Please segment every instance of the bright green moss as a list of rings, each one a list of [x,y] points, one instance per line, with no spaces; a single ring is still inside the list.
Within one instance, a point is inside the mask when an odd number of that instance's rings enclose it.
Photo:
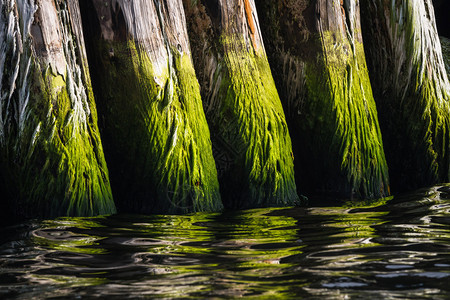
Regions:
[[[447,99],[450,99],[450,95],[446,94],[442,94],[442,90],[438,90],[434,81],[432,78],[425,78],[415,92],[408,95],[401,106],[403,112],[397,116],[397,120],[392,121],[391,126],[403,126],[399,129],[391,131],[399,138],[403,139],[405,144],[400,145],[396,144],[391,149],[395,158],[402,158],[410,163],[400,171],[397,164],[395,165],[397,174],[400,173],[403,179],[409,178],[409,183],[403,182],[399,179],[401,185],[404,186],[419,187],[448,181],[450,177],[449,171],[450,139],[450,107]],[[417,175],[413,175],[408,172],[417,172]],[[404,154],[408,149],[411,153]]]
[[[78,118],[80,112],[75,111],[64,77],[60,75],[53,75],[48,69],[40,74],[40,68],[34,61],[30,75],[32,78],[30,99],[23,115],[25,119],[22,128],[19,121],[18,131],[14,135],[9,137],[9,151],[5,152],[2,161],[3,170],[9,184],[4,186],[7,200],[14,215],[21,217],[87,216],[116,213],[110,187],[108,172],[104,159],[98,130],[95,123],[90,122],[89,119],[83,121]]]
[[[450,94],[450,84],[447,77],[440,48],[436,42],[438,38],[432,15],[425,12],[433,9],[431,1],[411,1],[407,0],[397,1],[395,6],[388,5],[381,1],[362,3],[363,17],[366,21],[363,29],[375,96],[379,110],[380,124],[383,132],[386,154],[390,169],[392,184],[395,191],[403,191],[449,181],[450,161],[450,108],[449,104]]]
[[[304,167],[312,171],[312,184],[321,188],[322,192],[348,197],[364,199],[380,198],[389,195],[388,173],[375,103],[373,97],[364,56],[362,44],[355,42],[355,54],[349,44],[343,41],[335,42],[336,34],[325,32],[321,40],[323,52],[317,55],[317,62],[309,62],[306,66],[306,76],[307,100],[304,106],[304,119],[298,123],[302,130],[306,149],[303,153],[308,157],[303,159],[308,165]]]
[[[215,147],[228,158],[226,162],[217,162],[224,172],[220,178],[225,205],[234,208],[243,208],[293,205],[299,202],[294,178],[292,148],[291,142],[280,100],[272,77],[265,53],[254,53],[252,49],[247,52],[243,39],[230,37],[222,37],[221,42],[225,50],[224,66],[216,69],[216,79],[221,78],[220,89],[211,101],[219,101],[219,106],[207,116],[214,135]]]
[[[48,11],[55,19],[34,23],[32,21],[40,18],[39,4],[33,2],[24,6],[13,1],[3,4],[0,14],[0,23],[2,23],[2,52],[1,69],[0,134],[0,189],[1,193],[0,214],[10,221],[16,222],[23,218],[36,218],[60,216],[89,216],[116,213],[112,196],[108,174],[96,121],[95,105],[92,96],[89,79],[82,75],[87,73],[86,66],[79,65],[84,46],[77,43],[78,39],[72,30],[76,20],[69,20],[66,2],[54,7],[55,11]],[[39,30],[30,30],[30,26],[47,26],[59,22],[58,35],[52,35],[52,40],[43,39]]]
[[[99,105],[99,112],[104,123],[103,128],[105,146],[115,194],[119,205],[123,210],[144,213],[183,213],[199,211],[217,211],[222,209],[215,165],[212,153],[208,127],[203,112],[198,83],[188,54],[179,53],[177,49],[171,49],[172,60],[167,61],[167,68],[158,74],[154,70],[154,66],[146,51],[131,40],[125,42],[98,42],[93,48],[100,59],[91,60],[95,75],[93,79]],[[106,56],[110,49],[114,49],[114,57]]]
[[[373,97],[365,60],[365,55],[360,37],[359,6],[350,0],[340,6],[334,1],[316,3],[311,1],[293,1],[288,5],[283,1],[267,1],[261,0],[256,2],[261,22],[261,29],[275,80],[287,117],[293,143],[297,184],[301,187],[303,193],[319,200],[329,196],[334,202],[336,198],[361,200],[382,198],[389,194],[389,185],[388,172],[378,120],[377,111]]]

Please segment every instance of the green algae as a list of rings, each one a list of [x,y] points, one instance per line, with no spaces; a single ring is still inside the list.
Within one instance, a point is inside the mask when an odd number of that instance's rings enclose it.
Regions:
[[[2,192],[2,210],[6,218],[16,219],[34,217],[75,216],[89,216],[115,213],[115,209],[98,129],[94,120],[96,119],[93,99],[87,99],[86,91],[90,85],[90,81],[78,77],[80,66],[75,63],[74,52],[66,53],[67,70],[65,74],[54,74],[51,67],[32,50],[34,46],[30,36],[22,32],[22,51],[19,56],[13,44],[7,44],[6,50],[7,58],[3,76],[10,79],[8,86],[2,86],[1,124],[3,129],[0,146],[0,163],[1,173],[0,188]],[[60,19],[60,24],[67,35],[63,39],[72,40],[71,30],[64,27],[70,26]],[[14,18],[27,18],[26,12],[21,12]],[[63,15],[65,8],[60,8]]]
[[[212,3],[207,1],[188,1],[183,2],[186,13],[190,41],[193,51],[194,66],[199,77],[203,102],[208,123],[210,127],[214,155],[217,166],[222,197],[225,207],[234,208],[249,208],[275,206],[287,206],[300,204],[296,189],[293,165],[292,146],[283,110],[262,43],[258,38],[256,30],[258,26],[256,11],[250,12],[253,3],[246,1],[245,8],[238,5],[228,7],[224,6],[222,11]],[[248,32],[239,26],[242,22],[248,25]]]
[[[396,1],[394,6],[388,6],[380,1],[365,7],[363,11],[366,22],[363,31],[368,51],[368,58],[376,101],[379,108],[380,122],[385,139],[386,153],[391,172],[392,184],[395,190],[402,191],[448,181],[450,168],[450,134],[449,130],[450,122],[450,87],[440,47],[436,44],[438,37],[435,29],[433,15],[428,11],[433,9],[430,1],[416,3],[412,1]]]
[[[170,49],[172,60],[167,62],[167,68],[158,74],[154,72],[152,60],[141,46],[130,38],[126,41],[105,41],[95,42],[91,47],[92,56],[90,60],[94,74],[94,88],[102,121],[102,131],[115,194],[118,206],[124,210],[143,213],[183,213],[199,211],[216,211],[222,209],[215,165],[212,154],[208,128],[202,107],[198,84],[189,54],[180,52],[176,49]],[[107,55],[110,49],[114,49],[114,58]]]
[[[341,43],[341,47],[335,47],[331,50],[334,38],[332,33],[324,32],[322,40],[324,49],[323,54],[318,55],[318,63],[306,65],[306,84],[308,99],[304,106],[304,113],[309,120],[301,124],[304,131],[308,133],[308,139],[305,139],[305,147],[313,150],[310,159],[317,164],[318,180],[325,182],[325,189],[333,190],[339,194],[364,199],[380,198],[389,194],[388,172],[378,120],[376,107],[373,97],[364,56],[362,44],[356,42],[356,52],[354,57],[346,53],[351,51],[345,43]]]
[[[225,169],[220,179],[225,205],[234,208],[244,208],[276,206],[287,206],[299,203],[294,176],[292,148],[289,133],[281,104],[264,51],[257,53],[252,49],[246,51],[245,42],[240,38],[223,35],[220,42],[225,50],[223,61],[223,66],[216,69],[215,79],[221,88],[212,101],[219,101],[219,106],[207,115],[216,147],[225,152],[229,160],[227,165],[221,167]]]
[[[332,14],[321,16],[320,24],[311,21],[313,14],[319,13],[317,6],[310,1],[273,2],[263,1],[257,3],[261,18],[262,30],[269,54],[269,59],[284,108],[286,112],[290,131],[293,138],[297,183],[304,188],[304,193],[363,200],[382,198],[389,195],[389,176],[378,119],[377,110],[373,97],[366,64],[362,42],[359,37],[358,16],[343,19],[345,33],[340,29],[341,9]]]

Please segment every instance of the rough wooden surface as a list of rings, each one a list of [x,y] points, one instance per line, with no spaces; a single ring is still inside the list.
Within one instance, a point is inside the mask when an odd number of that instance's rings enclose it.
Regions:
[[[441,46],[435,24],[434,11],[431,0],[365,0],[361,2],[363,10],[363,29],[366,52],[368,56],[369,67],[374,93],[380,113],[380,122],[385,139],[385,147],[394,187],[398,190],[406,190],[449,180],[450,141],[450,86],[442,55]]]
[[[297,179],[309,194],[322,194],[347,198],[379,198],[389,194],[389,181],[382,140],[377,118],[377,112],[371,90],[362,43],[359,8],[359,1],[302,0],[304,1],[258,1],[257,6],[260,13],[263,34],[271,65],[284,108],[287,114],[290,131],[293,137]]]
[[[209,125],[211,129],[214,153],[218,169],[222,195],[226,207],[243,208],[269,206],[284,206],[298,203],[293,170],[293,160],[291,142],[283,111],[266,56],[254,0],[196,1],[184,1],[195,66],[202,90],[202,97]]]
[[[84,29],[94,89],[99,109],[100,122],[115,195],[119,207],[124,211],[144,213],[185,213],[195,211],[216,211],[222,209],[215,165],[212,153],[209,131],[202,106],[198,84],[192,64],[183,8],[181,1],[124,1],[82,0]]]
[[[10,213],[9,217],[44,217],[64,215],[77,216],[88,216],[115,212],[107,170],[97,125],[97,118],[89,80],[86,76],[84,46],[80,41],[81,24],[70,16],[69,5],[73,11],[78,9],[73,1],[60,1],[42,0],[36,1],[18,0],[16,1],[2,1],[0,16],[0,71],[1,92],[0,105],[0,188],[2,192],[2,212]]]

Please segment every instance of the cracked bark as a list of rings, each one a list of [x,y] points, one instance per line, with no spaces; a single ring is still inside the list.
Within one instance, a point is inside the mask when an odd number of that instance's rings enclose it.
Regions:
[[[351,0],[340,1],[320,0],[288,0],[270,1],[257,1],[257,6],[261,16],[263,34],[269,54],[269,59],[286,114],[294,142],[294,154],[296,158],[296,177],[309,194],[324,194],[334,197],[370,199],[383,197],[389,195],[389,185],[388,172],[378,120],[377,111],[371,90],[362,42],[359,9],[359,2]]]
[[[261,34],[254,0],[192,1],[184,1],[196,71],[199,76],[202,96],[207,118],[212,133],[213,149],[219,172],[221,191],[225,206],[233,208],[242,208],[292,205],[298,203],[293,168],[292,146],[284,114],[267,59]]]
[[[222,209],[215,164],[212,154],[209,132],[202,106],[198,84],[193,67],[183,8],[181,1],[120,1],[80,0],[94,90],[99,110],[101,129],[115,197],[119,208],[123,211],[143,213],[184,213],[196,211],[216,211]]]
[[[446,72],[435,22],[434,11],[431,0],[365,0],[361,2],[362,7],[364,40],[368,58],[370,74],[374,89],[374,93],[380,113],[380,122],[385,139],[386,152],[393,184],[396,190],[406,190],[449,181],[450,146],[450,84]]]
[[[2,1],[0,15],[0,80],[1,84],[0,113],[0,189],[2,193],[1,211],[8,218],[51,217],[63,215],[74,216],[89,216],[101,214],[110,214],[115,212],[107,170],[97,124],[97,118],[85,56],[83,40],[80,34],[79,10],[77,1],[25,0]]]

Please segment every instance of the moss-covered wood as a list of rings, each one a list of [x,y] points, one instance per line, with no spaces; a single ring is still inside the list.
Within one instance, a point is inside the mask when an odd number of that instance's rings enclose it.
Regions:
[[[438,35],[436,29],[433,6],[430,0],[366,0],[361,1],[364,39],[375,97],[379,110],[380,122],[385,139],[386,153],[390,169],[393,187],[397,190],[404,190],[437,183],[449,181],[450,145],[450,85],[445,69]]]
[[[342,1],[320,0],[277,1],[262,0],[256,2],[261,18],[262,29],[272,69],[288,119],[291,134],[294,140],[294,154],[296,158],[296,172],[298,180],[308,193],[353,198],[370,199],[383,197],[389,194],[388,170],[383,149],[383,145],[377,117],[377,111],[373,97],[367,69],[362,41],[359,14],[359,2],[351,0]]]
[[[215,164],[212,154],[209,132],[202,106],[198,82],[193,68],[181,1],[112,1],[82,0],[84,29],[93,84],[100,115],[100,124],[115,197],[118,207],[125,211],[144,213],[185,213],[195,211],[216,211],[222,208]]]
[[[0,211],[7,218],[67,216],[89,216],[101,214],[110,214],[116,212],[112,197],[108,174],[97,125],[97,118],[90,80],[87,74],[84,49],[81,36],[77,35],[82,27],[78,22],[79,9],[76,1],[61,1],[43,0],[37,1],[17,0],[15,1],[2,1],[0,16],[0,157]]]
[[[284,114],[272,76],[260,34],[258,18],[253,0],[215,1],[193,1],[184,1],[196,70],[199,77],[206,114],[211,130],[214,154],[219,171],[219,178],[224,205],[233,208],[243,208],[269,206],[281,206],[292,205],[298,202],[294,177],[291,142]]]

